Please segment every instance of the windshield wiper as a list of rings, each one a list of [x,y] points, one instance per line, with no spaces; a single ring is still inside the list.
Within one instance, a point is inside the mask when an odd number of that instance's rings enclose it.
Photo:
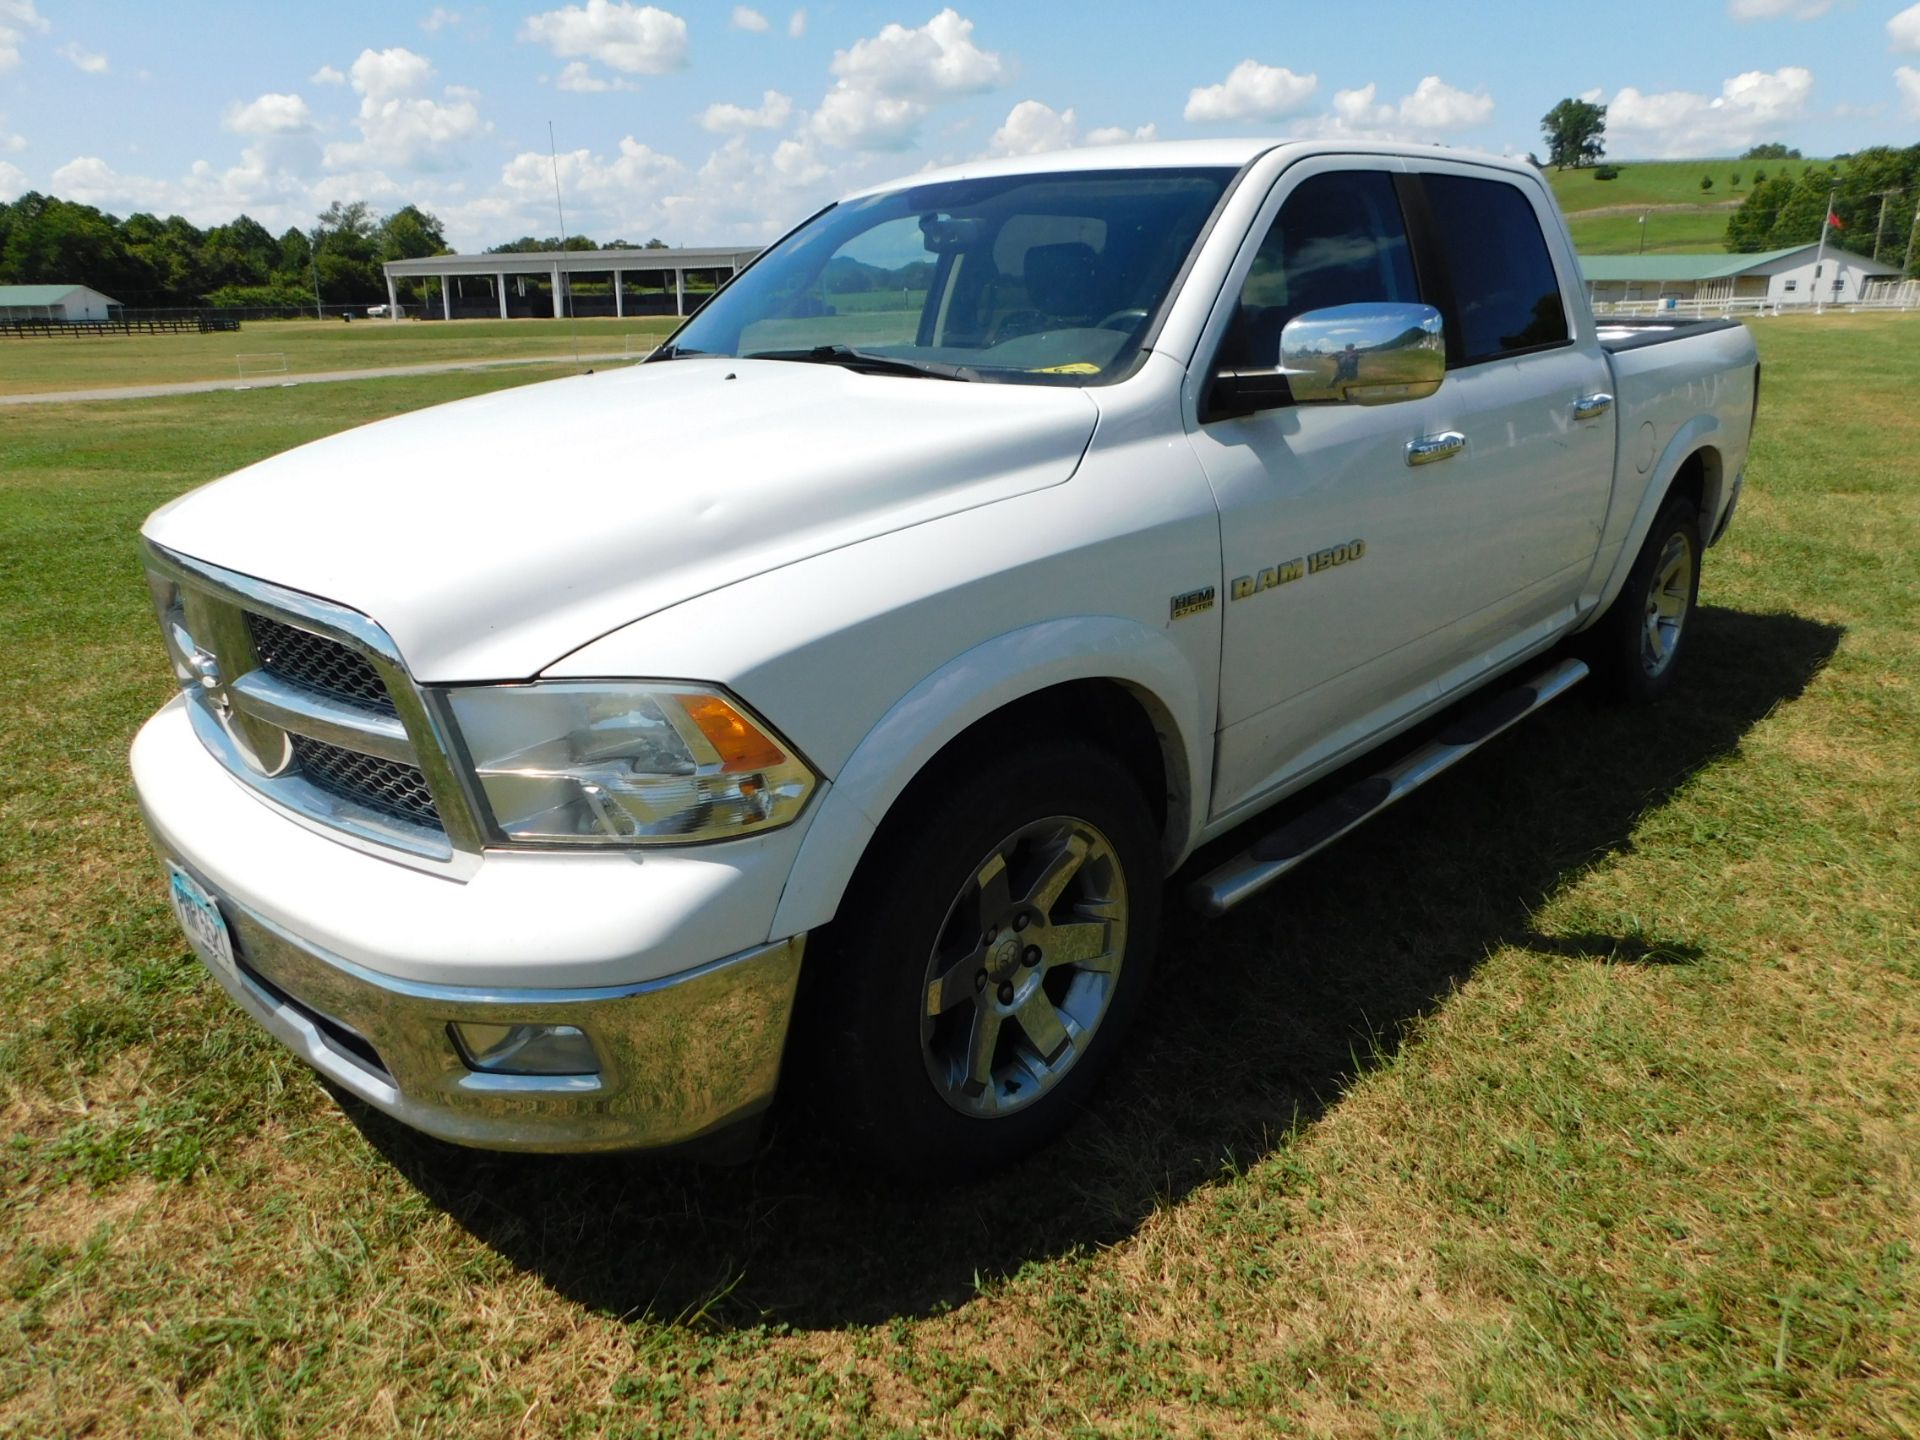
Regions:
[[[710,352],[674,345],[667,345],[657,349],[646,357],[644,364],[686,358],[706,357]]]
[[[834,364],[865,373],[904,375],[959,381],[970,381],[978,378],[977,372],[967,366],[940,362],[910,360],[863,350],[836,343],[800,349],[755,352],[742,357],[748,359]]]

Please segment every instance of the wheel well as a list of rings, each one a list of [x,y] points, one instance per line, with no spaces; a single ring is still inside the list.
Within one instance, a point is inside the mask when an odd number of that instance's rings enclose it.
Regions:
[[[1667,491],[1669,497],[1685,495],[1693,506],[1703,532],[1710,529],[1720,496],[1721,462],[1719,452],[1711,447],[1704,447],[1689,454],[1676,471]]]
[[[1087,740],[1116,755],[1137,778],[1166,845],[1176,843],[1171,829],[1178,827],[1183,842],[1188,791],[1184,751],[1171,720],[1151,697],[1116,679],[1087,679],[1059,684],[1025,695],[974,722],[946,743],[914,777],[889,809],[888,816],[913,812],[908,802],[918,788],[934,783],[949,767],[965,764],[982,752],[1004,750],[1036,735],[1065,735]]]

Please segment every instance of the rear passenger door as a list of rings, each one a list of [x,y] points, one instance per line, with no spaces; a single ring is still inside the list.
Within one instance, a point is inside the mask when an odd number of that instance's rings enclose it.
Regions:
[[[1615,441],[1610,368],[1590,325],[1576,326],[1579,275],[1567,273],[1571,252],[1546,237],[1562,233],[1543,187],[1528,185],[1500,171],[1451,162],[1417,161],[1408,210],[1416,239],[1436,263],[1423,267],[1444,317],[1448,347],[1448,378],[1430,403],[1434,428],[1465,435],[1465,449],[1425,475],[1447,497],[1455,519],[1469,524],[1485,610],[1463,615],[1465,646],[1493,667],[1569,619],[1599,542],[1611,489]]]

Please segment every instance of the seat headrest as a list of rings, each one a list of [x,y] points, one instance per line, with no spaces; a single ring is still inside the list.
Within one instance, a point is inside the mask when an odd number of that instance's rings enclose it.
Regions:
[[[1097,284],[1097,257],[1091,246],[1083,242],[1066,242],[1031,247],[1026,253],[1024,264],[1025,284],[1029,301],[1033,307],[1051,316],[1063,318],[1089,316],[1094,307]]]

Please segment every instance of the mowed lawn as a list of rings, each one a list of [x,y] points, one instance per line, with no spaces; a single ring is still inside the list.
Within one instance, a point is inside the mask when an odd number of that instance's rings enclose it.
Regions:
[[[621,319],[466,321],[305,320],[245,323],[240,331],[208,334],[104,335],[85,338],[0,338],[0,394],[39,393],[188,381],[250,378],[263,387],[285,378],[336,371],[454,362],[601,354],[646,353],[678,323],[671,316]]]
[[[1172,916],[1148,1021],[1130,1057],[1064,1144],[978,1188],[925,1194],[872,1181],[818,1149],[803,1118],[782,1112],[768,1148],[745,1168],[483,1156],[426,1142],[332,1096],[225,1001],[177,936],[124,777],[130,734],[170,690],[134,553],[140,517],[188,486],[285,446],[393,411],[512,382],[472,375],[11,413],[0,423],[0,684],[7,742],[0,756],[0,1109],[0,1434],[477,1435],[1914,1435],[1920,1420],[1920,436],[1920,323],[1896,316],[1771,319],[1756,326],[1767,368],[1759,439],[1734,532],[1710,557],[1686,670],[1668,704],[1644,713],[1596,709],[1577,692],[1221,923]]]

